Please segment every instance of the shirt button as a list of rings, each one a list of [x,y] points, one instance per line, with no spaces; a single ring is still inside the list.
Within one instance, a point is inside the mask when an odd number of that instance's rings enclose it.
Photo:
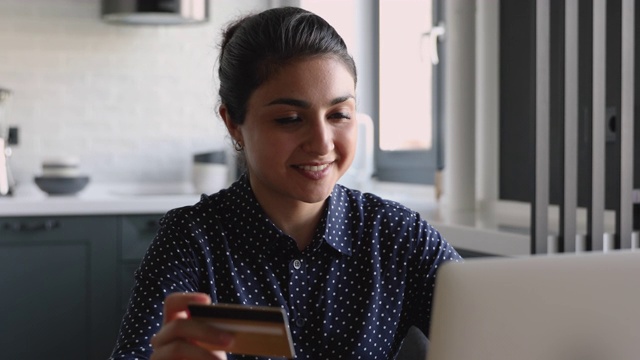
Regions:
[[[307,320],[303,318],[299,318],[297,319],[296,319],[295,323],[297,327],[303,327],[305,325],[306,321]]]
[[[301,261],[296,259],[295,261],[294,259],[293,266],[296,270],[300,269],[302,264],[301,265]]]

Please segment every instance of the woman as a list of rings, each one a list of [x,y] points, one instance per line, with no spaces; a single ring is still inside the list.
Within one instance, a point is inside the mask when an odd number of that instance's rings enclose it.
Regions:
[[[283,307],[289,318],[297,359],[358,358],[394,358],[410,326],[415,325],[427,334],[436,269],[441,262],[461,259],[454,249],[418,214],[401,205],[336,184],[353,160],[356,142],[356,67],[342,39],[326,21],[305,10],[288,7],[268,10],[235,22],[225,31],[219,59],[220,114],[237,149],[245,160],[247,172],[227,189],[201,199],[197,204],[171,211],[163,218],[161,227],[136,274],[136,284],[112,359],[197,359],[244,358],[223,353],[234,337],[187,318],[187,303],[230,303]],[[212,353],[198,346],[197,341],[217,345],[222,351]]]

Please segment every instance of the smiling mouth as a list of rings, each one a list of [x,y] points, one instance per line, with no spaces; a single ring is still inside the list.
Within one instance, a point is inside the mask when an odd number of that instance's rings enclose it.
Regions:
[[[295,166],[299,169],[306,171],[317,172],[322,171],[329,167],[332,164],[330,163],[326,163],[328,164],[316,165],[303,165]]]

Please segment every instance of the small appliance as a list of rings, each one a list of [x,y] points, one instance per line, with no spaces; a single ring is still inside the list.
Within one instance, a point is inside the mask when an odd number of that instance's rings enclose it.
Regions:
[[[12,195],[16,184],[10,169],[9,159],[12,153],[11,145],[17,144],[17,128],[14,127],[7,129],[7,133],[5,137],[3,137],[4,130],[4,119],[6,111],[6,105],[12,94],[11,90],[0,88],[0,196],[8,196]]]

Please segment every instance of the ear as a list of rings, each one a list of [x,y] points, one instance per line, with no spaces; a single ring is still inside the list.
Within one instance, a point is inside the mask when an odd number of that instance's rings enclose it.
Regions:
[[[219,108],[219,113],[231,137],[236,141],[242,143],[242,134],[240,130],[240,126],[234,123],[228,113],[227,109],[225,105],[221,105]]]

